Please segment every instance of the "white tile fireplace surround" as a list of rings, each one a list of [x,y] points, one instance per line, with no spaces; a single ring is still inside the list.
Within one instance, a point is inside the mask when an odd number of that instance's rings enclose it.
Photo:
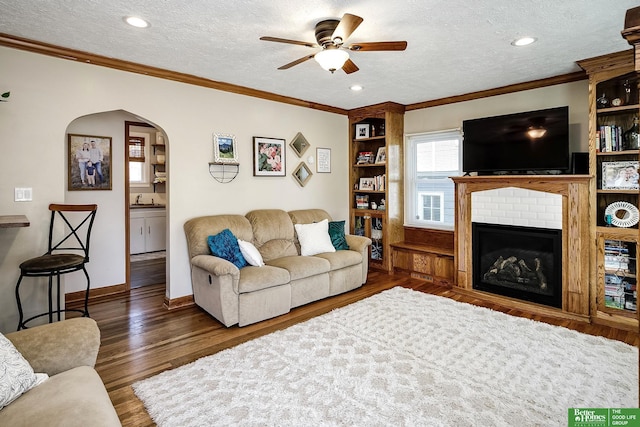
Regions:
[[[588,321],[590,312],[589,301],[589,244],[591,240],[589,226],[589,186],[591,177],[586,175],[521,175],[503,176],[469,176],[453,178],[457,197],[455,233],[456,285],[460,291],[495,300],[513,307],[546,314]],[[552,308],[510,298],[488,294],[473,289],[472,260],[472,222],[476,222],[562,230],[562,309]]]

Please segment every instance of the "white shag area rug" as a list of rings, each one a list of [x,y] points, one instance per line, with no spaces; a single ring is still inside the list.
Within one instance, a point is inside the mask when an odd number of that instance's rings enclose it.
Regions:
[[[160,426],[435,426],[567,426],[568,408],[614,407],[638,407],[638,349],[627,344],[566,329],[398,287],[289,328],[245,343],[134,384],[134,392],[144,403],[153,420]]]

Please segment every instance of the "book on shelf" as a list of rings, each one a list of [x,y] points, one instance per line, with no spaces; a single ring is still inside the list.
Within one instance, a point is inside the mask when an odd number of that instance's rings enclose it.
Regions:
[[[624,149],[623,144],[623,131],[620,126],[612,125],[602,125],[596,132],[596,142],[601,152],[606,152],[621,151]]]
[[[356,195],[356,208],[359,209],[368,209],[369,207],[369,196],[367,195],[362,195],[358,194],[360,195]]]
[[[363,152],[358,152],[356,164],[360,165],[363,164],[368,164],[373,163],[375,159],[374,154],[373,152],[369,151],[361,151]]]

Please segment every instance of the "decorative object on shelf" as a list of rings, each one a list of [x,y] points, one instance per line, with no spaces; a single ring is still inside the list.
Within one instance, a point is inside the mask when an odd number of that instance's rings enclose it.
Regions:
[[[111,157],[112,137],[100,136],[68,134],[68,191],[87,190],[112,190],[111,177]]]
[[[380,205],[378,206],[377,210],[384,210],[386,209],[385,200],[386,199],[381,199]]]
[[[614,107],[618,107],[623,105],[623,100],[620,98],[615,98],[611,100],[611,106]]]
[[[600,97],[596,99],[596,104],[598,109],[605,108],[609,107],[609,100],[606,96],[604,92]]]
[[[220,134],[216,133],[214,136],[214,163],[221,163],[238,164],[238,156],[235,136],[228,134]]]
[[[301,158],[304,153],[309,147],[310,145],[306,139],[302,134],[303,133],[298,132],[294,138],[289,145],[290,145],[297,156]]]
[[[221,183],[227,183],[233,181],[239,172],[239,163],[221,163],[209,162],[209,171],[211,176],[217,181]]]
[[[625,92],[625,104],[627,104],[627,106],[630,102],[631,88],[631,84],[628,79],[624,81],[623,85]]]
[[[316,173],[331,173],[331,149],[327,148],[316,148],[316,157],[317,161],[316,166]]]
[[[370,191],[374,190],[374,179],[372,178],[364,177],[359,179],[359,190],[362,191]]]
[[[639,161],[621,161],[617,162],[602,162],[602,190],[639,190],[638,178],[639,177],[638,173]]]
[[[640,215],[637,207],[630,203],[621,201],[620,201],[609,204],[605,210],[605,218],[610,215],[611,224],[617,227],[627,228],[636,225],[640,217]]]
[[[262,137],[253,137],[253,159],[254,165],[253,176],[286,176],[285,151],[285,139]]]
[[[355,127],[355,139],[365,139],[370,137],[370,125],[365,123],[366,124],[356,124]]]
[[[386,147],[383,146],[378,148],[377,154],[375,159],[375,163],[378,164],[384,164],[386,161]]]
[[[304,187],[311,177],[312,173],[311,171],[304,162],[300,162],[300,163],[296,168],[292,174],[294,178],[299,184],[300,186]]]
[[[632,127],[623,134],[624,148],[626,150],[636,150],[640,148],[640,132],[638,120],[638,116],[634,116],[633,123]]]
[[[371,202],[371,209],[376,210],[377,210],[377,206],[376,202]]]
[[[0,102],[8,102],[9,100],[10,95],[10,91],[8,91],[1,94],[0,95]]]

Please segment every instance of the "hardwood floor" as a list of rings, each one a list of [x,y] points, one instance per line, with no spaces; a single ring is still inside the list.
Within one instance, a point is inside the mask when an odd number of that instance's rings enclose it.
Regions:
[[[134,394],[131,385],[137,381],[194,361],[202,357],[306,320],[396,286],[401,286],[482,306],[514,315],[538,320],[591,334],[607,337],[640,346],[639,333],[618,330],[609,327],[534,315],[520,310],[514,310],[457,293],[453,289],[431,284],[404,276],[391,276],[378,272],[371,272],[367,284],[356,290],[297,308],[285,315],[249,326],[227,328],[196,306],[169,311],[162,307],[165,291],[165,284],[146,286],[132,289],[129,295],[109,297],[91,302],[90,307],[91,316],[97,321],[101,331],[102,341],[96,368],[103,380],[120,418],[123,426],[149,426],[154,425],[141,403]]]
[[[158,284],[164,285],[166,282],[166,258],[155,258],[157,259],[142,260],[129,263],[131,268],[130,276],[131,274],[130,280],[131,288],[137,288],[143,286]]]

